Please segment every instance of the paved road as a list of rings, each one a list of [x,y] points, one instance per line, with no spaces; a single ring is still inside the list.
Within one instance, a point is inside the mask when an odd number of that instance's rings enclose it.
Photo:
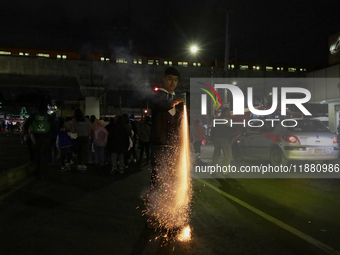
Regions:
[[[21,144],[20,138],[20,134],[15,132],[13,136],[0,135],[0,158],[1,162],[0,167],[0,172],[2,172],[10,169],[15,168],[28,163],[30,162],[28,150],[26,146],[26,144]]]
[[[147,164],[141,168],[131,168],[129,173],[122,175],[111,175],[108,168],[102,172],[90,167],[87,173],[80,173],[75,170],[71,172],[62,172],[57,168],[51,168],[50,172],[51,178],[46,180],[29,179],[26,184],[15,190],[8,196],[0,201],[0,238],[3,244],[1,249],[4,254],[130,254],[231,254],[324,254],[321,250],[286,231],[281,228],[213,190],[198,180],[193,181],[194,192],[191,223],[192,231],[192,240],[186,243],[175,242],[162,246],[162,238],[156,239],[160,234],[146,228],[145,219],[140,215],[144,205],[141,198],[145,193],[148,187],[150,175]],[[233,191],[238,189],[234,186],[229,186]]]

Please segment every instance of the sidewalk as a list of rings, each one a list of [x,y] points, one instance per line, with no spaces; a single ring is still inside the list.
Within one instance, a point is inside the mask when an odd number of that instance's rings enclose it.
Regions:
[[[26,164],[30,163],[29,155],[27,147],[25,143],[21,144],[20,138],[20,134],[15,132],[13,136],[11,137],[4,135],[0,135],[0,158],[1,162],[0,173],[1,173],[10,169],[16,168]]]
[[[14,133],[14,136],[0,135],[0,170],[0,194],[1,194],[7,191],[14,185],[24,180],[33,173],[34,169],[33,165],[30,164],[30,160],[28,151],[27,147],[25,143],[21,144],[20,137],[20,133]]]

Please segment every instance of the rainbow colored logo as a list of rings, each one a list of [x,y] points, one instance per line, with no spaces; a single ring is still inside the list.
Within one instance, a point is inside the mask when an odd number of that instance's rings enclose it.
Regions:
[[[216,99],[215,98],[210,91],[204,88],[198,87],[197,88],[204,91],[205,92],[211,97],[214,102],[214,107],[216,110],[220,108],[222,106],[222,102],[220,97],[216,90],[214,88],[207,84],[200,82],[196,82],[205,86],[213,92],[217,97],[219,101],[220,102],[216,102]]]

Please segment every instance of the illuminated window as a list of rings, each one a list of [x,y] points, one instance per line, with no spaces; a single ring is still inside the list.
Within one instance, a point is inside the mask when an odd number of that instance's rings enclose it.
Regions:
[[[57,55],[57,58],[60,59],[61,57],[61,55]]]
[[[253,70],[260,70],[260,67],[258,66],[253,66]]]
[[[39,53],[37,53],[36,56],[41,57],[49,58],[51,56],[49,54]]]
[[[266,71],[273,71],[273,67],[269,66],[266,66]]]
[[[155,60],[148,60],[148,65],[153,65],[154,61]]]
[[[200,61],[199,63],[198,61],[197,66],[199,66],[200,68],[201,64]]]
[[[295,72],[296,70],[296,68],[288,68],[288,72]]]
[[[64,59],[67,59],[67,56],[66,55],[62,55],[63,60]]]
[[[134,59],[133,62],[135,64],[139,63],[138,62],[137,59]]]
[[[194,61],[193,66],[196,66],[196,63]]]
[[[116,63],[127,63],[127,60],[124,58],[117,58],[116,61]]]
[[[168,61],[164,61],[164,65],[168,65]]]
[[[248,65],[240,65],[240,70],[248,70]]]
[[[105,58],[105,61],[110,61],[110,59],[109,58]]]
[[[3,55],[11,55],[11,52],[7,51],[0,51],[0,54]]]
[[[306,71],[305,67],[303,70],[304,71]]]
[[[172,66],[172,61],[169,61],[169,66]]]
[[[183,65],[183,62],[178,62],[178,65],[181,66]]]
[[[24,56],[22,55],[29,56],[29,53],[19,52],[19,55]]]
[[[57,55],[57,56],[58,59],[63,58],[61,59],[66,59],[68,57],[65,55]]]
[[[183,62],[183,67],[187,67],[188,66],[188,62]]]
[[[106,59],[103,57],[101,57],[100,60],[103,61]]]
[[[235,69],[233,68],[235,67],[232,63],[231,68],[231,69]]]
[[[159,66],[159,60],[155,60],[157,66],[158,64]]]
[[[138,64],[142,64],[142,59],[138,59]]]

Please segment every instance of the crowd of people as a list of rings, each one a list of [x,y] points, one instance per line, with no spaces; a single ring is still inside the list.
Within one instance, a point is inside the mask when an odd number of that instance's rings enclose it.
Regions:
[[[79,109],[74,110],[74,116],[66,118],[61,117],[57,118],[55,114],[47,114],[47,104],[41,104],[37,113],[31,114],[29,118],[25,121],[23,128],[23,137],[27,144],[32,162],[36,164],[37,168],[37,174],[39,178],[44,178],[48,176],[48,168],[51,163],[60,165],[61,171],[71,171],[74,164],[74,169],[85,173],[88,165],[94,165],[99,169],[107,165],[112,166],[111,173],[117,172],[122,173],[128,169],[130,163],[140,163],[144,160],[149,161],[150,157],[149,149],[151,126],[151,122],[148,116],[142,120],[136,121],[133,114],[129,117],[127,113],[117,115],[106,124],[95,116],[84,116],[83,112]],[[138,143],[141,149],[138,158],[137,151]],[[145,159],[143,158],[144,150],[146,155]]]
[[[19,122],[12,122],[8,121],[6,124],[5,121],[1,121],[0,124],[0,131],[1,135],[13,136],[14,130],[19,130],[20,132],[21,127]]]

